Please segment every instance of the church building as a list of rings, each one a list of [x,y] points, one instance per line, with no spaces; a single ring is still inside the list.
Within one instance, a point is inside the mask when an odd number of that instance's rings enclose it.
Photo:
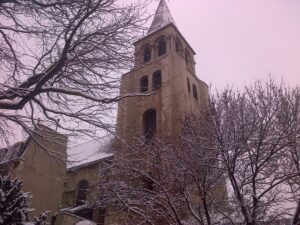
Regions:
[[[142,38],[134,43],[135,49],[135,61],[134,68],[129,72],[123,75],[121,79],[120,91],[120,95],[135,94],[133,96],[122,99],[118,104],[117,127],[117,137],[124,143],[128,145],[134,144],[135,140],[139,137],[144,137],[146,141],[156,137],[166,140],[175,144],[181,132],[182,125],[186,117],[199,114],[202,110],[207,108],[208,102],[208,88],[206,84],[197,77],[195,69],[195,62],[194,58],[195,52],[178,29],[164,0],[161,0],[158,7],[151,25],[146,35]],[[107,138],[106,143],[101,148],[100,154],[104,154],[106,157],[68,168],[62,207],[70,209],[57,215],[56,225],[71,224],[66,222],[66,213],[72,213],[89,219],[100,225],[105,224],[105,209],[86,209],[82,210],[79,206],[83,205],[84,200],[91,200],[97,198],[93,194],[93,190],[97,189],[97,175],[103,163],[113,160],[113,156],[108,149],[112,147],[113,139]],[[116,148],[121,151],[125,147]]]
[[[208,86],[197,77],[195,69],[194,51],[177,27],[166,4],[165,0],[161,0],[159,4],[152,23],[146,35],[134,43],[135,51],[135,64],[131,71],[122,76],[120,87],[120,96],[131,95],[119,101],[118,108],[116,137],[123,143],[130,146],[138,137],[144,137],[146,142],[157,137],[172,143],[177,143],[185,119],[190,116],[200,114],[202,110],[208,109]],[[54,170],[49,169],[49,163],[53,161],[52,156],[36,149],[43,158],[51,157],[45,160],[48,164],[41,165],[44,170],[39,170],[37,174],[42,179],[48,178],[44,186],[51,187],[55,194],[51,195],[51,190],[45,189],[49,194],[39,193],[39,189],[34,187],[34,182],[30,181],[30,173],[23,175],[26,191],[34,190],[34,206],[39,210],[45,210],[47,202],[51,202],[51,210],[58,213],[51,212],[51,225],[105,225],[110,224],[106,219],[107,209],[87,204],[97,198],[97,185],[99,181],[99,172],[104,165],[113,161],[113,152],[126,149],[117,145],[115,137],[107,136],[102,141],[101,145],[90,143],[77,147],[78,152],[93,152],[90,156],[74,164],[70,164],[67,169],[63,164],[54,162],[56,166]],[[19,165],[26,165],[26,155],[34,154],[34,147],[28,149],[29,143],[18,148],[18,164],[11,156],[9,160],[14,162],[14,168],[19,168]],[[61,145],[52,147],[54,151],[57,147],[61,155],[66,155],[67,138],[62,136],[63,141]],[[28,163],[28,171],[36,170]],[[4,166],[0,166],[1,171],[8,169]],[[50,197],[55,195],[55,199]],[[13,171],[21,171],[16,169]],[[44,171],[43,175],[40,171]]]

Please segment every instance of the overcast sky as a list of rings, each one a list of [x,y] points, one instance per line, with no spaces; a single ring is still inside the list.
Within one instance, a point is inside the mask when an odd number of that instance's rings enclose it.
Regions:
[[[258,78],[265,79],[270,73],[276,79],[281,79],[293,85],[300,85],[300,0],[172,0],[166,1],[177,26],[181,32],[196,52],[196,69],[198,77],[214,87],[221,88],[227,84],[240,85],[251,82]],[[150,10],[155,11],[159,1],[154,1],[151,5]]]

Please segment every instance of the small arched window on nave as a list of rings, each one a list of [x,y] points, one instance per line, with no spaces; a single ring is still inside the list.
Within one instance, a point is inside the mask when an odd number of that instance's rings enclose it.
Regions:
[[[87,194],[89,186],[89,185],[88,181],[83,179],[78,182],[77,190],[76,206],[79,206],[85,204],[86,200],[87,200]]]

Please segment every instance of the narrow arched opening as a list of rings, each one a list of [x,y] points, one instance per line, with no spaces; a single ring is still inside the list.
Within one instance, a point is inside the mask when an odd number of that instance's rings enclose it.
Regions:
[[[188,76],[187,79],[187,88],[189,94],[191,91],[190,82]]]
[[[159,69],[157,72],[156,70],[153,74],[152,79],[152,89],[155,90],[159,89],[161,86],[162,80],[161,76],[161,72]]]
[[[140,89],[141,93],[144,93],[148,91],[148,76],[143,76],[140,80]]]
[[[150,46],[149,48],[148,46],[144,48],[144,54],[143,55],[144,59],[144,63],[149,62],[151,59],[151,51]]]
[[[143,116],[144,124],[144,134],[146,141],[150,141],[151,140],[155,137],[156,131],[156,110],[154,109],[150,109],[146,111]]]
[[[193,84],[193,97],[196,99],[198,99],[197,87]]]
[[[158,44],[158,56],[162,56],[162,55],[166,54],[166,42],[164,38],[160,38],[162,39],[159,39]]]

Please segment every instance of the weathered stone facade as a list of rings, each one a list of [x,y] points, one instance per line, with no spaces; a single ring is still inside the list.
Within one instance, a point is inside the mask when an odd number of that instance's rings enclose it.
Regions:
[[[206,107],[208,102],[208,86],[195,75],[195,63],[193,58],[194,52],[177,29],[172,23],[149,35],[135,43],[135,49],[136,64],[134,70],[122,76],[120,93],[123,95],[134,93],[141,95],[141,80],[144,76],[148,76],[148,91],[142,93],[143,96],[136,96],[123,99],[119,102],[118,108],[117,127],[118,136],[123,138],[126,142],[131,143],[135,137],[139,137],[145,135],[144,131],[145,127],[144,114],[147,110],[152,109],[156,111],[156,136],[163,138],[169,138],[172,142],[176,140],[181,131],[182,123],[186,116],[199,113],[201,109]],[[157,89],[153,89],[153,74],[157,71],[161,71],[161,86]],[[166,53],[158,56],[159,47],[157,42],[162,39],[166,41]],[[151,59],[147,62],[143,62],[144,50],[147,45],[151,50]]]
[[[45,127],[40,125],[39,128],[33,131],[33,136],[26,141],[23,149],[19,148],[9,149],[7,152],[8,155],[10,151],[17,151],[13,153],[18,157],[13,157],[9,160],[4,159],[0,165],[0,171],[4,174],[9,175],[13,178],[20,178],[23,182],[23,191],[31,193],[33,197],[30,205],[34,210],[31,217],[37,216],[41,213],[47,211],[51,211],[50,214],[49,219],[59,210],[64,189],[64,185],[66,172],[65,162],[67,157],[66,153],[67,145],[67,137]]]
[[[98,160],[85,164],[73,167],[68,169],[66,178],[65,187],[62,200],[62,208],[69,208],[80,207],[81,205],[85,205],[85,202],[94,202],[99,196],[99,192],[98,188],[100,179],[100,172],[103,166],[103,163],[110,163],[112,159],[112,156],[102,159]],[[74,214],[82,216],[95,222],[98,224],[104,224],[104,212],[101,208],[88,205],[88,209],[80,210]],[[80,183],[83,181],[87,182],[88,186],[87,189],[86,196],[84,196],[84,202],[77,202],[80,197]],[[58,219],[55,224],[58,225],[64,225],[64,223],[60,223]],[[63,217],[69,217],[66,213]]]

